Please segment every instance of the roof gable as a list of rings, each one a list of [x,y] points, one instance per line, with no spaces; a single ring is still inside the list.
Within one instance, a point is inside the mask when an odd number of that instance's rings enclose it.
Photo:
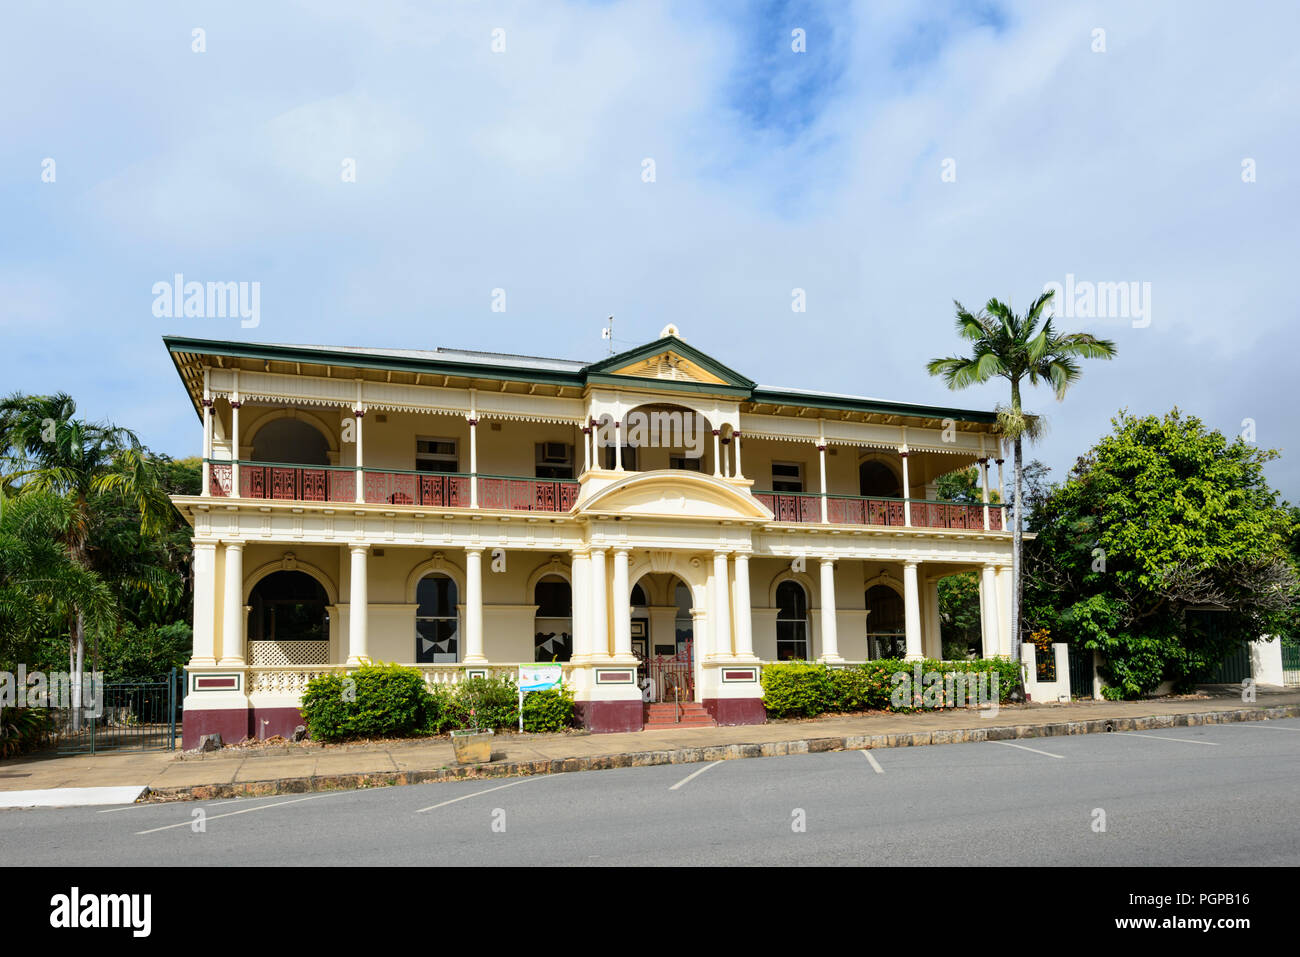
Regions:
[[[617,376],[669,381],[689,382],[752,390],[755,383],[670,333],[655,341],[589,365],[585,370],[588,377]]]

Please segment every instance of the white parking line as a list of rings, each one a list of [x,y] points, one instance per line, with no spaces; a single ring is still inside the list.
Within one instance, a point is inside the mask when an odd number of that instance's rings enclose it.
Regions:
[[[126,810],[134,810],[144,808],[165,808],[177,803],[185,803],[200,807],[199,802],[162,802],[160,803],[140,803],[119,807],[110,808],[101,810],[96,813],[114,813]],[[200,805],[206,808],[231,803],[238,800],[251,800],[247,798],[235,798]]]
[[[873,755],[870,750],[863,750],[862,752],[877,774],[881,774],[885,773],[884,770]]]
[[[713,767],[723,762],[721,761],[715,761],[695,771],[680,781],[670,787],[670,790],[676,790],[680,788],[696,777]]]
[[[1016,744],[1004,741],[994,741],[993,743],[1015,748],[1057,759],[1063,759],[1064,756],[1021,745]]]
[[[346,792],[334,792],[330,794],[319,794],[287,801],[283,801],[271,804],[267,804],[204,818],[208,821],[234,816],[305,801],[327,797]],[[188,820],[176,824],[172,824],[139,832],[136,832],[137,836],[144,835],[175,828],[192,826],[193,820]]]
[[[445,801],[435,805],[417,810],[415,813],[422,813],[443,807],[464,800],[484,794],[510,787],[516,786],[530,780],[530,778],[520,778],[522,779],[505,784],[475,792]]]
[[[1129,732],[1113,732],[1114,734],[1128,736],[1133,736],[1158,740],[1209,746],[1220,746],[1217,742],[1200,741],[1196,740]]]
[[[1234,727],[1240,727],[1255,728],[1269,730],[1278,730],[1292,732],[1300,732],[1300,727],[1270,725],[1266,723],[1242,722],[1230,725]]]

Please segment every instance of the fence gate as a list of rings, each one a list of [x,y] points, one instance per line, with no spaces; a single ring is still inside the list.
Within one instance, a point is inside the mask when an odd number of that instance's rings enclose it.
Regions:
[[[1288,686],[1300,685],[1300,646],[1282,644],[1283,683]]]
[[[1229,652],[1214,672],[1204,679],[1204,683],[1221,683],[1238,684],[1242,681],[1252,676],[1252,672],[1249,649],[1247,643],[1240,643]]]
[[[134,751],[174,750],[181,698],[177,692],[177,673],[174,668],[168,677],[153,681],[125,682],[105,682],[97,702],[86,701],[79,717],[72,709],[55,710],[58,753],[95,753]]]
[[[1070,694],[1072,699],[1092,699],[1094,691],[1094,652],[1071,644],[1068,648],[1068,659]]]

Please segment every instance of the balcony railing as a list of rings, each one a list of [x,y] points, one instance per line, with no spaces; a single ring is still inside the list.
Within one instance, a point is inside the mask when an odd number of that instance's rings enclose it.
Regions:
[[[921,500],[834,495],[829,494],[825,497],[827,522],[837,524],[897,527],[908,526],[906,511],[910,511],[911,526],[921,528],[972,529],[984,530],[984,505]],[[777,521],[796,523],[821,523],[821,495],[813,493],[765,492],[753,492],[755,498],[772,511]],[[999,531],[1003,529],[1003,505],[996,503],[989,503],[989,530]]]
[[[478,508],[556,512],[569,511],[577,501],[579,486],[578,481],[505,476],[362,469],[345,466],[305,466],[275,463],[239,462],[239,497],[245,498],[336,503],[356,502],[357,474],[360,470],[364,503],[467,508],[472,506],[472,483],[478,482]],[[232,466],[231,462],[210,462],[209,495],[217,497],[231,497]]]

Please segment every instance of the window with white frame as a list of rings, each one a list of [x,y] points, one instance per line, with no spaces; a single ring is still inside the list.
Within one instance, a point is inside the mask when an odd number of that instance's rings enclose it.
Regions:
[[[456,439],[416,437],[416,470],[421,472],[458,473],[459,462]]]

